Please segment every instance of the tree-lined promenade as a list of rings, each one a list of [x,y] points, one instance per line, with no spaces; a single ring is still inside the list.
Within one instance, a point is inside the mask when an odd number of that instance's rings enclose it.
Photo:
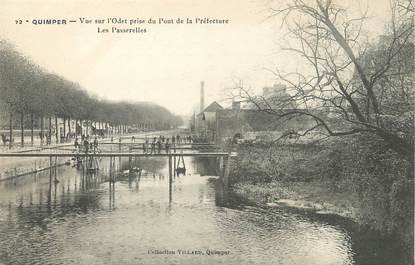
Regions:
[[[49,73],[20,53],[8,41],[0,40],[0,111],[2,115],[0,119],[2,132],[2,141],[11,147],[14,141],[14,135],[13,130],[20,129],[20,145],[25,146],[25,130],[30,130],[30,144],[34,143],[35,137],[40,139],[41,144],[48,144],[54,141],[58,143],[78,136],[91,134],[107,135],[127,133],[130,126],[143,130],[153,130],[167,129],[179,124],[180,119],[163,107],[149,103],[110,102],[98,99],[90,95],[77,83],[66,79],[56,74]]]

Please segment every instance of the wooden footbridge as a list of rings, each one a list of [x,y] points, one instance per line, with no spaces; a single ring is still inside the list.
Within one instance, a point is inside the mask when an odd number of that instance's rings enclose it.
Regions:
[[[97,152],[91,151],[87,152],[72,148],[59,147],[54,150],[49,149],[41,150],[36,150],[25,152],[10,152],[0,153],[0,157],[13,157],[17,158],[30,157],[36,158],[43,157],[49,157],[49,168],[50,182],[51,184],[53,176],[58,182],[56,172],[57,162],[57,158],[72,158],[77,161],[81,161],[83,174],[88,174],[88,172],[99,170],[99,166],[94,161],[105,157],[110,159],[110,184],[115,182],[115,158],[119,157],[120,165],[122,157],[128,157],[130,162],[129,167],[130,172],[132,171],[131,162],[133,158],[144,157],[164,157],[168,158],[169,176],[169,194],[171,200],[172,192],[172,185],[173,179],[179,171],[176,163],[176,159],[183,161],[183,157],[212,157],[219,158],[219,167],[224,186],[228,187],[228,180],[231,157],[235,155],[225,152],[211,151],[205,151],[201,152],[197,151],[199,146],[209,147],[209,150],[215,149],[216,151],[217,147],[206,144],[176,144],[175,151],[173,149],[167,150],[163,149],[159,152],[156,147],[156,152],[149,152],[147,148],[140,147],[141,143],[130,142],[126,143],[103,143],[99,145],[106,144],[118,145],[117,152],[108,151],[102,152]],[[128,151],[123,151],[122,146],[129,146]]]

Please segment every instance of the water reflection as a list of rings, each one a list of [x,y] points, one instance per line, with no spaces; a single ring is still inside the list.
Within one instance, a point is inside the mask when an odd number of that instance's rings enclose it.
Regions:
[[[62,167],[55,169],[58,182],[50,181],[49,171],[38,174],[0,183],[0,243],[0,263],[10,264],[224,264],[390,264],[382,261],[400,258],[386,248],[380,249],[373,246],[372,234],[363,235],[349,222],[341,218],[316,214],[292,209],[263,207],[252,205],[221,189],[217,179],[207,176],[215,170],[216,161],[197,161],[186,159],[187,175],[174,177],[171,201],[169,194],[168,161],[164,158],[154,159],[115,160],[115,182],[111,181],[110,162],[104,159],[100,161],[101,169],[95,174],[82,175],[82,171],[72,167]],[[149,250],[203,250],[204,255],[164,255],[148,254]],[[206,249],[228,251],[230,255],[206,255]],[[144,169],[141,174],[131,174],[125,170],[131,165]]]

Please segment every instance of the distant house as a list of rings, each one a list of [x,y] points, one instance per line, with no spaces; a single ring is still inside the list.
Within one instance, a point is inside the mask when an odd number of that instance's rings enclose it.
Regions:
[[[296,103],[292,100],[291,101],[292,96],[288,92],[287,86],[285,85],[276,83],[272,86],[263,87],[262,92],[262,100],[256,100],[256,104],[250,103],[246,104],[246,108],[251,109],[257,109],[257,104],[262,108],[267,108],[272,107],[270,108],[285,109],[292,109],[298,107]]]
[[[285,120],[286,121],[279,120],[277,116],[258,110],[256,105],[245,101],[240,98],[234,98],[231,108],[225,109],[215,101],[205,108],[203,108],[204,101],[203,92],[203,81],[201,87],[201,101],[200,105],[201,111],[192,117],[191,124],[192,131],[199,137],[206,141],[220,143],[227,139],[238,137],[259,139],[266,138],[276,138],[286,132],[297,131],[302,131],[314,125],[315,121],[309,117],[296,117]],[[292,110],[297,108],[294,103],[291,103],[291,97],[287,91],[286,86],[279,84],[274,84],[272,87],[263,87],[263,97],[267,102],[267,106],[273,106],[287,110]]]
[[[216,134],[216,119],[217,111],[222,110],[223,110],[223,107],[215,101],[206,107],[203,111],[196,115],[195,120],[195,131],[199,136],[208,140],[211,141],[215,140]]]
[[[212,103],[200,113],[195,116],[195,133],[200,137],[208,141],[219,143],[226,139],[232,138],[238,135],[245,138],[258,137],[272,138],[280,136],[284,131],[301,131],[311,126],[315,122],[307,117],[297,117],[283,123],[274,115],[263,112],[253,109],[244,109],[240,107],[242,102],[234,101],[231,108],[227,109],[224,108],[216,102]]]
[[[315,122],[307,117],[296,117],[283,122],[276,117],[275,115],[253,109],[242,109],[237,106],[237,104],[233,104],[233,108],[229,109],[223,109],[216,112],[216,121],[215,142],[219,144],[223,140],[235,137],[237,136],[245,138],[257,137],[264,138],[276,138],[282,135],[282,133],[289,131],[301,131],[312,126]]]

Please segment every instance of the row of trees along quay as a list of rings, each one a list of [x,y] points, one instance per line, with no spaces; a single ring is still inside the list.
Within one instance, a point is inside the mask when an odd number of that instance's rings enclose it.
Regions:
[[[8,143],[10,148],[14,142],[13,129],[20,129],[21,146],[25,145],[25,129],[30,129],[30,142],[33,146],[35,136],[40,138],[40,143],[51,143],[52,139],[57,143],[63,142],[83,134],[87,135],[90,132],[102,135],[109,135],[126,133],[133,128],[143,130],[158,130],[167,129],[180,124],[180,118],[161,106],[145,102],[132,103],[126,102],[111,102],[98,99],[90,95],[78,84],[53,73],[49,73],[23,55],[8,41],[0,40],[0,116],[3,144]]]

